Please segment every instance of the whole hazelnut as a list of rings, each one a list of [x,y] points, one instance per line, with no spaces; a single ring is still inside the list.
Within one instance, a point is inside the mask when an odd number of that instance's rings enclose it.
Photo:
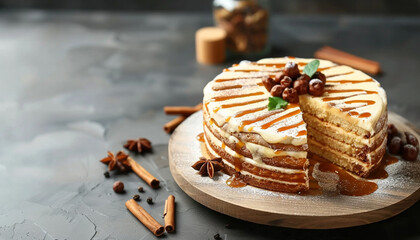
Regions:
[[[278,97],[282,97],[283,90],[286,88],[280,85],[275,85],[271,90],[270,92],[272,96]]]
[[[296,89],[292,88],[286,88],[283,90],[282,97],[282,98],[290,103],[298,103],[299,101],[298,93],[297,93]]]
[[[324,91],[324,83],[319,79],[312,79],[309,83],[309,93],[314,96],[319,96],[323,95]]]
[[[405,134],[407,143],[412,145],[417,148],[419,147],[419,143],[417,138],[412,134],[408,132],[403,133]]]
[[[401,150],[402,145],[402,141],[400,137],[394,136],[391,140],[388,146],[388,149],[390,153],[395,154],[399,154]]]
[[[325,85],[326,81],[326,76],[322,73],[318,71],[317,72],[316,71],[312,77],[312,79],[320,79]]]
[[[395,126],[394,124],[389,124],[388,127],[387,131],[388,133],[388,137],[392,137],[391,138],[394,136],[398,135],[398,130]]]
[[[270,92],[273,86],[276,85],[276,84],[272,78],[265,76],[262,78],[262,82],[267,90],[268,91]]]
[[[286,76],[283,71],[279,72],[275,75],[274,81],[277,83],[281,83],[279,82]]]
[[[297,64],[293,62],[290,62],[286,63],[284,70],[285,75],[289,76],[290,78],[295,79],[299,77],[300,75],[299,69]]]
[[[308,75],[304,74],[301,75],[301,76],[296,79],[299,80],[306,80],[309,84],[309,82],[311,79]]]
[[[120,181],[116,181],[113,185],[113,188],[114,192],[119,193],[123,193],[124,191],[124,183]]]
[[[284,88],[291,87],[293,82],[292,78],[288,77],[290,76],[286,76],[280,81],[280,85],[284,87]]]
[[[293,87],[297,91],[298,95],[305,94],[308,92],[308,88],[309,84],[308,81],[307,81],[303,79],[299,79],[295,81],[294,80]]]
[[[418,155],[419,149],[410,144],[405,144],[403,147],[402,151],[402,155],[403,159],[410,161],[412,161],[416,160]]]

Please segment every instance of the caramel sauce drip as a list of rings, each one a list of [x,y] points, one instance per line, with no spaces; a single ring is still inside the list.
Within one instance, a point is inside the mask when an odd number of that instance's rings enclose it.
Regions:
[[[296,115],[300,113],[302,111],[299,109],[296,110],[282,116],[271,121],[261,126],[262,129],[266,129],[273,125],[274,124],[278,122],[291,117]]]
[[[265,93],[263,92],[254,92],[252,93],[236,95],[232,95],[218,96],[213,98],[212,100],[215,101],[222,101],[236,98],[240,98],[252,96],[262,95]]]
[[[266,106],[265,107],[264,105],[263,107],[251,109],[242,111],[236,114],[235,117],[241,117],[246,115],[249,114],[261,111],[268,108]]]
[[[227,104],[221,105],[221,108],[230,108],[239,106],[243,106],[246,105],[260,102],[268,100],[265,98],[261,98],[263,99],[258,99],[245,102],[235,103],[231,104]]]
[[[231,118],[231,116],[230,116],[226,118],[225,121],[225,122],[229,122]]]
[[[201,142],[204,142],[204,133],[202,132],[200,133],[196,136],[196,139]]]
[[[243,87],[243,85],[229,85],[227,86],[213,87],[211,88],[215,91],[219,91],[233,89],[238,89]]]
[[[348,113],[350,116],[354,116],[360,114],[357,112],[353,111]]]
[[[384,179],[388,177],[388,172],[384,169],[388,166],[398,162],[399,160],[397,157],[393,156],[388,153],[386,153],[380,164],[373,172],[369,174],[368,179]]]
[[[303,131],[299,131],[297,135],[298,136],[303,136],[307,135],[307,131],[305,130],[301,130]]]
[[[243,128],[244,126],[260,121],[265,119],[271,116],[280,113],[277,111],[272,111],[268,113],[257,118],[249,120],[242,121],[241,125],[239,126]]]
[[[373,92],[371,93],[364,93],[356,94],[348,96],[329,97],[326,97],[322,99],[325,102],[337,100],[340,100],[348,98],[355,96],[369,94],[373,94],[378,92],[370,91],[368,92]],[[356,103],[358,101],[362,101],[360,100],[354,100],[355,102],[353,103]],[[368,101],[370,100],[361,100],[364,101]],[[372,101],[371,102],[375,103],[376,102]],[[351,102],[353,101],[349,101],[347,102]],[[367,104],[370,105],[372,104]],[[366,90],[365,92],[367,92]],[[345,103],[347,103],[346,101]]]
[[[345,84],[349,83],[353,84],[369,82],[374,82],[374,80],[373,79],[361,80],[328,80],[329,77],[327,77],[327,83],[336,83]]]
[[[375,101],[371,100],[353,100],[344,102],[346,104],[361,103],[366,103],[368,105],[372,105],[376,103]]]
[[[252,126],[247,130],[250,132],[253,130],[254,126]]]
[[[220,107],[217,107],[213,109],[214,114],[215,113],[219,111],[220,109]]]
[[[376,191],[378,187],[376,183],[361,179],[355,177],[345,170],[332,163],[326,161],[317,156],[311,156],[310,161],[310,165],[314,166],[315,164],[319,163],[318,167],[320,171],[325,172],[333,173],[337,174],[339,178],[337,186],[339,193],[343,195],[354,196],[361,196],[370,194]]]
[[[240,177],[241,176],[237,173],[234,174],[226,180],[226,184],[231,187],[235,188],[239,188],[244,187],[247,185]]]
[[[278,130],[277,128],[277,132],[280,132],[284,131],[297,127],[304,124],[304,121],[301,121],[301,122],[291,125],[279,128]]]
[[[238,148],[243,148],[241,147],[245,146],[245,143],[241,142],[243,141],[238,141],[236,145],[237,145]]]
[[[357,117],[360,118],[367,118],[371,116],[371,113],[367,112],[365,112],[361,114]]]
[[[222,147],[221,145],[222,149],[223,149],[227,148],[226,147],[225,143],[223,141],[222,143]]]

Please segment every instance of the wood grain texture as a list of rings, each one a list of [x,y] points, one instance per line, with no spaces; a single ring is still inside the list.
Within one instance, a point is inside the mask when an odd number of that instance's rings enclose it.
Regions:
[[[198,202],[214,210],[230,216],[256,223],[294,228],[319,229],[326,229],[347,227],[367,224],[383,220],[393,216],[412,206],[420,197],[420,161],[410,162],[402,160],[385,168],[390,176],[386,179],[374,181],[378,184],[378,190],[370,195],[358,197],[330,194],[326,193],[316,196],[302,196],[295,194],[278,193],[249,186],[242,188],[232,188],[226,185],[227,175],[219,173],[212,179],[200,176],[191,166],[201,156],[200,143],[195,137],[202,132],[202,112],[200,111],[190,117],[176,129],[169,142],[169,159],[171,172],[175,180],[184,192]],[[400,131],[410,131],[419,138],[418,131],[413,130],[410,123],[402,117],[394,113],[389,113],[389,122],[394,123]]]

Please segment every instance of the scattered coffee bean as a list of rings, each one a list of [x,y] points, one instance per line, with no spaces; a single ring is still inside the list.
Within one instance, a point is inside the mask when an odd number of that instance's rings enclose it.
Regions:
[[[408,132],[404,132],[404,135],[405,133],[407,143],[412,145],[417,148],[419,148],[419,143],[417,138],[412,134]]]
[[[291,78],[287,76],[286,76],[280,81],[280,85],[284,87],[284,88],[291,87],[293,82],[292,78]]]
[[[142,192],[140,193],[144,192],[144,191],[143,187],[139,186],[141,187],[138,187],[138,192]]]
[[[153,204],[153,200],[150,196],[148,199],[147,197],[147,203],[149,204]]]
[[[285,88],[282,94],[282,98],[290,103],[298,103],[299,101],[298,93],[297,93],[296,89],[292,88]]]
[[[391,140],[388,146],[389,152],[393,154],[399,154],[401,152],[402,142],[401,138],[397,136],[394,136]]]
[[[124,191],[124,183],[120,181],[116,181],[113,185],[113,188],[114,192],[119,193],[123,193]]]
[[[402,155],[403,159],[410,161],[414,161],[416,160],[418,155],[419,149],[410,144],[405,144],[403,147],[402,151]]]
[[[271,90],[270,92],[272,96],[278,97],[282,97],[282,94],[285,87],[284,87],[280,85],[275,85]]]
[[[295,81],[294,80],[293,87],[297,91],[298,95],[305,94],[308,92],[308,88],[309,84],[307,80],[301,79],[299,79]]]
[[[395,126],[394,124],[389,124],[388,127],[388,131],[387,129],[388,134],[388,138],[391,138],[392,140],[392,137],[398,135],[398,130]]]
[[[217,234],[214,235],[214,239],[217,240],[221,240],[223,239],[219,236],[221,235],[217,233]]]
[[[262,78],[262,82],[267,90],[268,91],[270,92],[273,87],[274,85],[275,87],[276,83],[272,78],[265,76]]]
[[[326,80],[326,76],[322,73],[318,71],[317,72],[316,71],[312,77],[312,79],[320,79],[324,84],[325,86]]]
[[[104,172],[104,174],[105,178],[109,178],[110,177],[110,173],[108,171]]]
[[[293,62],[290,62],[286,63],[284,70],[285,75],[289,76],[290,78],[295,79],[299,77],[300,75],[299,69],[297,64]]]
[[[140,196],[137,194],[136,193],[133,197],[133,198],[135,201],[139,201],[140,200]]]
[[[319,79],[312,79],[309,83],[309,93],[314,96],[319,96],[323,95],[324,91],[324,83]]]

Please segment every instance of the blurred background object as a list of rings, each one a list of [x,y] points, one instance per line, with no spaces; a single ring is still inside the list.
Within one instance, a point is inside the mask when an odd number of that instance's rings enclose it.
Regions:
[[[148,0],[120,0],[118,1],[112,0],[50,0],[0,0],[0,8],[11,8],[20,9],[24,8],[53,9],[95,10],[126,11],[164,11],[177,12],[181,11],[210,12],[213,0],[156,0],[152,1]],[[304,0],[282,1],[277,0],[272,2],[271,11],[275,13],[302,14],[357,14],[380,15],[420,15],[420,1],[416,0],[402,0],[398,1],[386,0],[374,0],[370,1],[362,0]]]
[[[224,29],[227,33],[227,48],[230,53],[243,55],[244,57],[255,56],[263,56],[268,53],[269,49],[268,35],[269,29],[269,0],[214,0],[213,5],[213,13],[215,25]]]

